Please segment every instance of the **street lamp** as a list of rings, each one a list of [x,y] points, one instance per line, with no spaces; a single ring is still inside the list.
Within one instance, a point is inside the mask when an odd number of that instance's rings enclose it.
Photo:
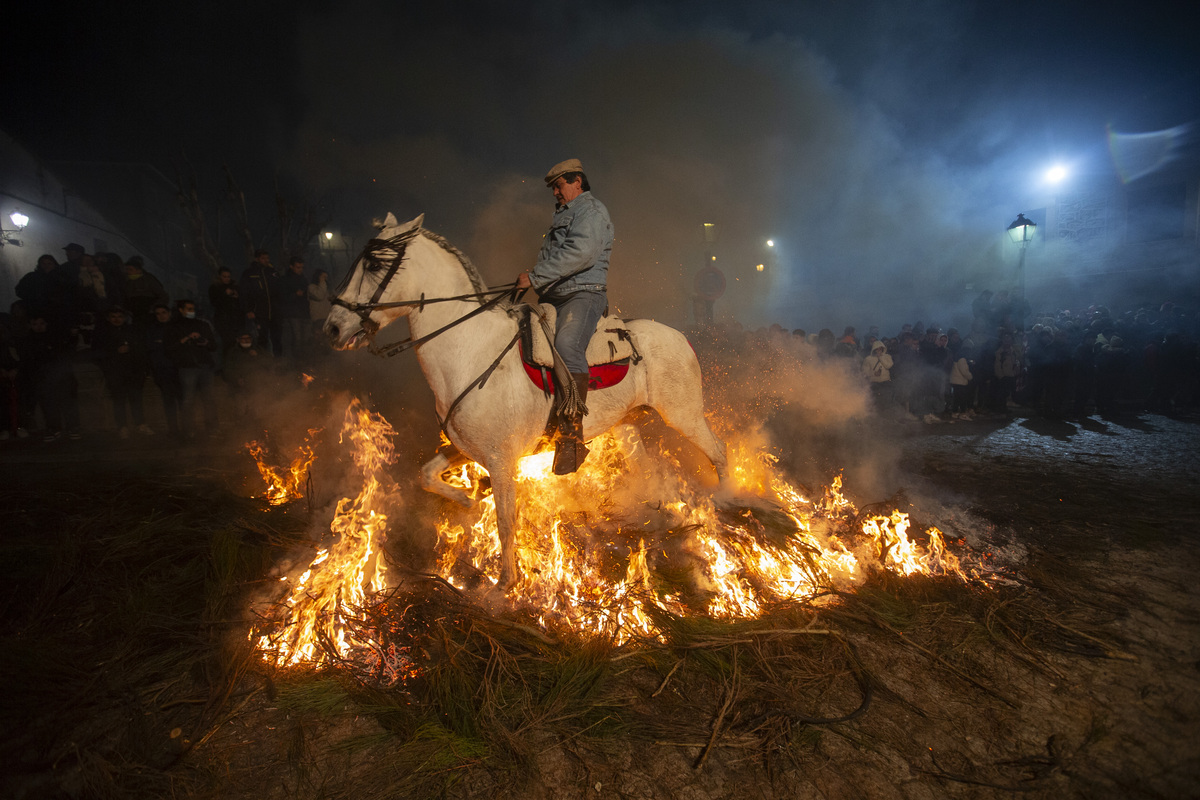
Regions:
[[[15,234],[20,233],[27,225],[29,221],[28,217],[19,211],[15,211],[10,214],[9,218],[15,226],[15,230],[4,229],[0,225],[0,245],[7,244],[17,246],[21,246],[22,242],[15,238]]]
[[[1013,242],[1021,246],[1023,251],[1026,244],[1033,238],[1037,225],[1028,219],[1022,214],[1018,214],[1018,218],[1010,224],[1007,229],[1008,234]]]
[[[1023,303],[1025,299],[1025,262],[1027,245],[1033,238],[1036,231],[1037,225],[1020,213],[1017,218],[1007,228],[1007,232],[1013,243],[1019,246],[1020,253],[1017,271],[1017,280],[1020,297],[1017,301]]]

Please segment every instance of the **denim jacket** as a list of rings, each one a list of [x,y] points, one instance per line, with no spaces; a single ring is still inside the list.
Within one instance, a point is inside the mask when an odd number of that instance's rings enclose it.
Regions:
[[[606,288],[607,273],[613,240],[613,227],[606,207],[588,191],[581,194],[569,203],[556,209],[551,227],[545,237],[536,266],[530,272],[531,283],[541,296],[549,287],[548,298],[555,298],[586,290],[604,292]]]

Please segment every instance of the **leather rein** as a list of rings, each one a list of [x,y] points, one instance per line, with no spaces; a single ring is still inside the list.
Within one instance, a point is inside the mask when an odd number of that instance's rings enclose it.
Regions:
[[[397,355],[434,338],[459,324],[495,307],[508,295],[515,301],[524,290],[517,289],[515,283],[505,284],[501,288],[443,298],[428,298],[422,293],[419,299],[380,302],[383,293],[402,265],[408,244],[422,231],[419,227],[387,239],[370,239],[329,302],[347,309],[359,317],[363,329],[370,341],[369,352],[380,357],[389,357]],[[388,345],[380,346],[375,345],[375,337],[381,326],[369,317],[374,310],[413,306],[422,311],[426,304],[484,298],[491,298],[469,313],[426,335],[415,339],[411,337]],[[369,301],[362,303],[347,301],[341,297],[359,266],[363,262],[381,265],[386,263],[387,272],[376,287]],[[391,250],[396,254],[385,263],[374,254],[383,250]],[[360,285],[368,269],[365,265],[359,279]]]
[[[426,298],[423,292],[418,300],[379,302],[386,288],[402,265],[408,244],[420,233],[421,229],[417,227],[387,239],[370,239],[330,302],[347,309],[358,316],[370,341],[369,352],[380,357],[391,357],[428,341],[456,326],[495,307],[509,294],[514,302],[526,291],[517,287],[515,282],[496,289],[444,298]],[[411,337],[385,346],[376,346],[375,337],[381,326],[369,317],[374,310],[412,306],[421,310],[428,304],[481,298],[491,297],[477,308],[430,333],[415,339]],[[350,302],[340,298],[361,262],[373,263],[379,265],[385,263],[374,254],[387,248],[396,254],[387,262],[387,272],[375,289],[370,300],[365,303]],[[521,336],[519,331],[497,357],[476,379],[467,385],[451,404],[444,419],[439,418],[440,429],[444,432],[455,410],[474,388],[482,388],[508,352],[515,346]],[[367,269],[365,265],[359,280],[360,286]]]

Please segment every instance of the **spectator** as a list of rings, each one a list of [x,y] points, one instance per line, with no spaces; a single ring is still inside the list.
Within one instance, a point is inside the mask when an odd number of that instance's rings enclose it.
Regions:
[[[24,412],[28,423],[25,427],[32,427],[37,408],[41,408],[44,420],[43,438],[47,443],[59,440],[65,435],[71,439],[81,439],[78,399],[78,387],[71,361],[70,335],[53,329],[44,315],[34,313],[29,317],[29,330],[18,346],[20,362],[18,379],[22,385],[22,393],[25,404]]]
[[[146,341],[147,359],[152,377],[160,392],[169,435],[176,437],[181,435],[179,421],[182,402],[182,389],[178,369],[167,353],[167,341],[175,327],[175,319],[169,307],[165,304],[157,304],[154,309],[155,320],[146,329]]]
[[[1013,338],[1011,334],[1006,333],[1001,336],[1000,345],[995,352],[993,389],[990,405],[991,410],[998,413],[1007,413],[1007,404],[1015,388],[1017,377],[1020,373],[1021,365],[1015,350]]]
[[[833,352],[836,356],[848,358],[857,358],[859,351],[859,344],[855,334],[855,328],[852,326],[846,326],[843,335],[836,343]]]
[[[124,261],[117,253],[97,253],[94,258],[96,262],[100,267],[105,279],[106,289],[110,305],[124,305],[123,297],[120,292],[125,280],[125,274]]]
[[[953,363],[949,379],[951,394],[951,412],[953,417],[959,419],[969,419],[971,415],[971,406],[970,385],[973,378],[970,367],[970,361],[964,356],[960,355]]]
[[[135,327],[142,329],[153,320],[153,309],[155,305],[167,303],[169,298],[161,282],[155,277],[144,270],[144,261],[140,256],[134,255],[127,260],[125,266],[126,280],[122,288],[125,306],[131,317]]]
[[[274,309],[280,320],[285,355],[294,362],[306,361],[310,350],[312,330],[308,298],[308,281],[304,273],[305,262],[300,256],[293,256],[289,261],[287,271],[278,279],[276,304]]]
[[[0,440],[7,440],[14,437],[24,438],[29,435],[21,423],[20,396],[18,377],[20,364],[17,347],[7,319],[0,323]]]
[[[63,248],[66,254],[66,260],[62,265],[63,274],[73,283],[77,281],[82,270],[82,259],[86,252],[85,248],[81,245],[77,243],[71,243]]]
[[[223,267],[218,270],[217,277],[209,287],[209,298],[213,311],[213,323],[220,342],[222,354],[233,347],[239,334],[245,329],[246,322],[237,284],[233,279],[231,269]]]
[[[918,340],[911,329],[902,332],[898,340],[892,375],[896,400],[908,415],[908,419],[915,419],[916,415],[915,410],[919,408],[917,398],[921,373],[921,363]]]
[[[97,319],[114,305],[108,290],[108,280],[102,268],[93,256],[84,254],[81,260],[81,266],[79,276],[79,310],[92,315]]]
[[[245,318],[253,323],[257,329],[257,343],[260,350],[265,353],[269,346],[276,358],[283,355],[280,321],[275,312],[274,303],[279,277],[271,261],[267,250],[256,250],[253,260],[241,276],[241,291]]]
[[[257,427],[263,422],[257,418],[256,406],[252,400],[256,393],[267,388],[271,371],[269,359],[254,346],[253,338],[247,330],[239,335],[235,347],[227,354],[223,367],[224,377],[229,386],[237,419],[244,424],[249,423]]]
[[[1087,406],[1092,393],[1095,373],[1095,335],[1089,332],[1085,332],[1080,342],[1073,351],[1072,358],[1073,400],[1071,409],[1073,418],[1081,418],[1086,416]]]
[[[887,353],[887,349],[883,342],[876,341],[872,346],[871,352],[863,361],[861,369],[869,384],[877,410],[883,412],[890,409],[892,401],[891,369],[894,362],[892,356]]]
[[[50,254],[43,254],[38,259],[36,268],[22,277],[15,287],[15,293],[23,301],[30,315],[40,315],[56,336],[64,336],[74,322],[77,294],[77,284],[71,280],[68,274]]]
[[[204,421],[205,432],[211,435],[216,433],[217,423],[217,413],[212,387],[215,364],[213,354],[217,348],[215,332],[207,321],[197,318],[195,302],[189,299],[181,299],[177,304],[179,316],[168,331],[164,343],[166,353],[178,370],[182,391],[182,417],[180,421],[181,433],[188,438],[193,438],[197,402],[201,403]]]
[[[824,328],[817,333],[816,346],[818,357],[824,360],[833,355],[836,342],[835,343],[834,335],[830,329]]]
[[[330,300],[328,282],[328,273],[322,269],[315,273],[313,283],[309,284],[308,289],[309,314],[312,325],[314,339],[322,335],[323,327],[332,307]]]
[[[917,384],[914,388],[915,395],[912,402],[917,406],[911,410],[914,416],[920,417],[927,423],[937,422],[941,413],[946,410],[946,385],[952,361],[946,345],[947,337],[939,333],[937,327],[929,326],[918,346],[918,352],[920,363],[920,371]]]
[[[1056,331],[1052,334],[1050,343],[1044,348],[1042,403],[1041,412],[1044,417],[1051,419],[1060,419],[1066,411],[1066,404],[1069,388],[1072,363],[1072,352],[1065,331]]]
[[[1095,388],[1097,411],[1103,415],[1113,415],[1119,411],[1117,400],[1132,362],[1132,353],[1125,347],[1123,338],[1115,335],[1100,348],[1095,360]]]
[[[129,419],[141,435],[153,435],[154,431],[145,423],[143,408],[143,396],[147,362],[144,338],[128,322],[124,308],[117,306],[105,312],[104,320],[97,323],[92,343],[92,353],[102,373],[112,402],[114,422],[121,439],[127,439],[130,435]]]

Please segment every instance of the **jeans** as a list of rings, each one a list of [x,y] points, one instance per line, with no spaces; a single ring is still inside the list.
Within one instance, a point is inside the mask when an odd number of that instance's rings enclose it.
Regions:
[[[113,417],[117,428],[125,428],[127,424],[127,409],[134,425],[139,426],[144,423],[143,404],[143,391],[145,374],[131,374],[111,373],[104,376],[113,406]]]
[[[212,367],[180,367],[179,372],[179,379],[182,390],[182,411],[181,428],[184,433],[190,433],[193,428],[197,397],[202,404],[205,429],[210,433],[215,431],[217,424],[217,416],[214,396],[212,391],[213,371]]]
[[[560,299],[544,299],[556,306],[557,314],[556,332],[554,344],[570,373],[587,375],[589,371],[586,355],[587,347],[600,319],[607,307],[606,293],[594,291],[579,291]]]

